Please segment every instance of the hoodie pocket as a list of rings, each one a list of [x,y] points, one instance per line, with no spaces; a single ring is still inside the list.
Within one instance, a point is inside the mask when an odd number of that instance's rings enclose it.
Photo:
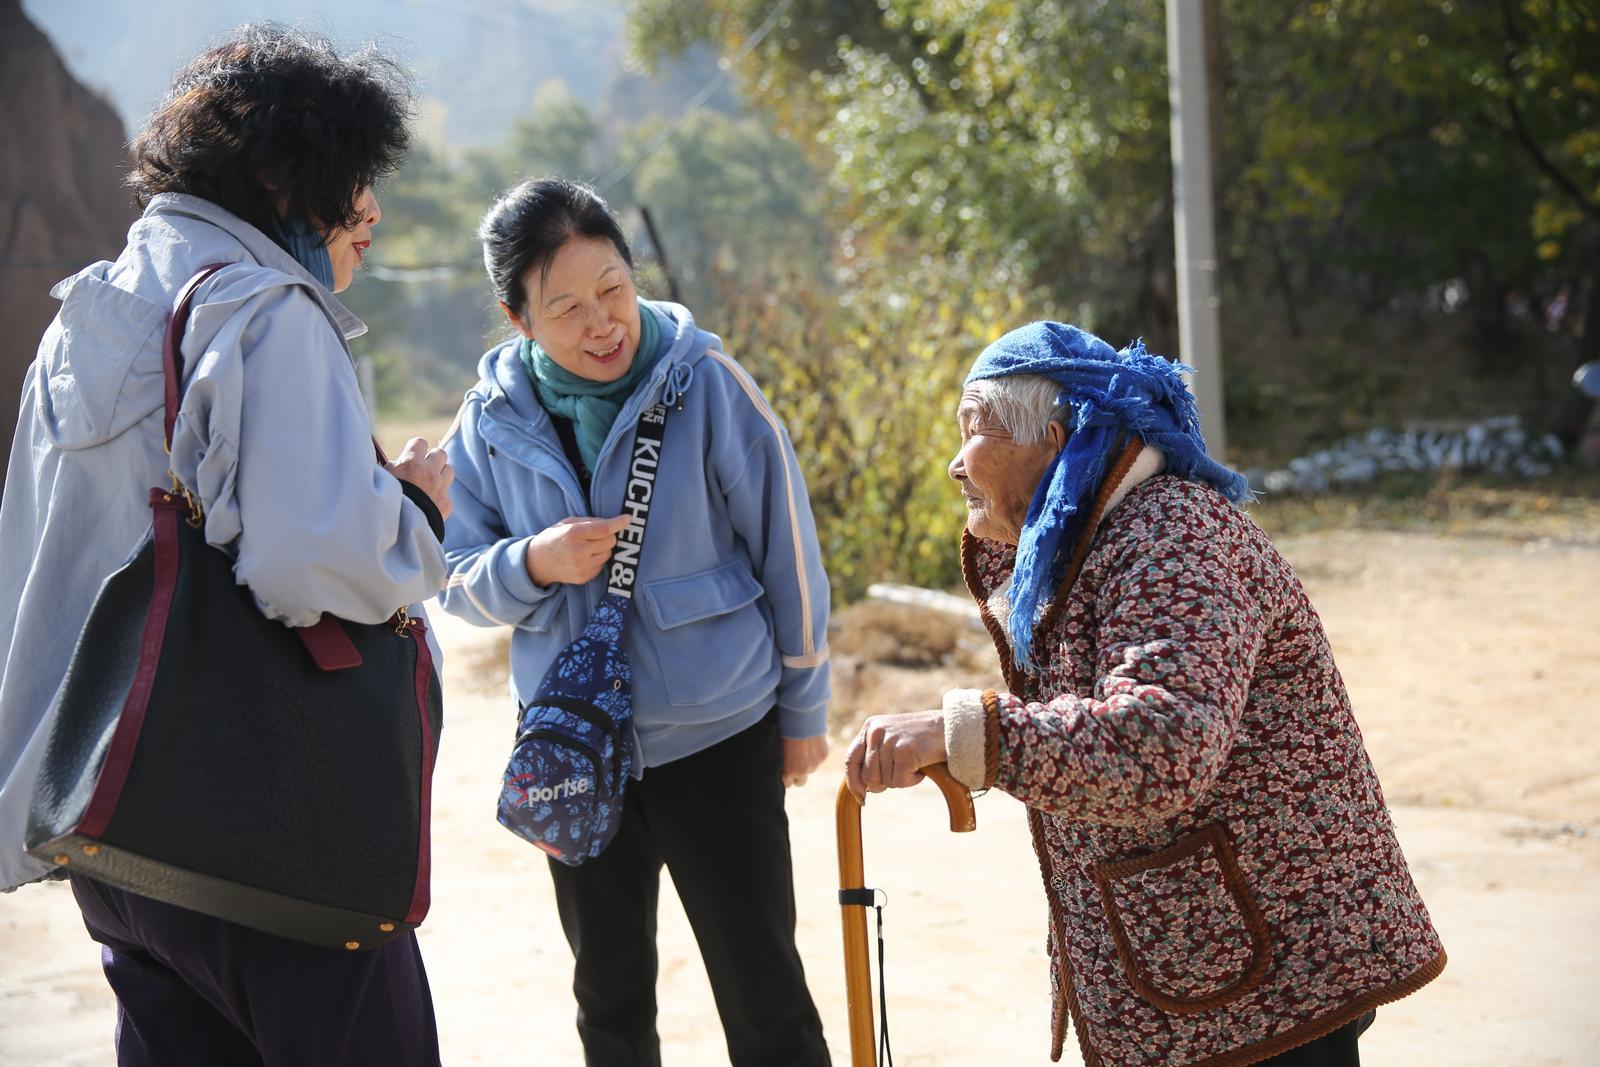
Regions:
[[[771,623],[760,603],[763,590],[742,562],[732,561],[694,574],[642,583],[639,594],[650,626],[646,628],[669,701],[678,707],[708,704],[741,687],[772,668],[774,641]]]
[[[1245,995],[1262,981],[1271,963],[1270,931],[1240,872],[1231,839],[1222,824],[1213,824],[1179,839],[1175,844],[1154,854],[1094,865],[1091,873],[1100,893],[1118,957],[1132,989],[1156,1007],[1172,1014],[1189,1014],[1213,1009]]]

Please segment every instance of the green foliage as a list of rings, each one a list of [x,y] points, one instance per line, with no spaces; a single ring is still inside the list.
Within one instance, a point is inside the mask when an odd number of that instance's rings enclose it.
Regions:
[[[1168,137],[1162,6],[1158,0],[1129,3],[884,1],[876,5],[799,1],[776,32],[748,57],[743,72],[746,91],[798,140],[816,144],[834,196],[832,211],[847,249],[871,252],[911,234],[939,255],[961,250],[1004,256],[1073,304],[1093,304],[1116,332],[1133,333],[1133,320],[1119,305],[1140,286],[1150,248],[1170,244]],[[765,3],[650,0],[630,16],[635,47],[656,58],[681,39],[687,25],[702,25],[728,51],[765,15]]]
[[[1338,268],[1358,290],[1387,295],[1425,293],[1450,280],[1462,279],[1480,316],[1497,325],[1512,291],[1537,303],[1594,286],[1594,254],[1600,250],[1600,132],[1600,18],[1576,4],[1537,0],[1493,4],[1435,0],[1321,0],[1294,6],[1249,41],[1258,62],[1239,69],[1234,93],[1248,114],[1249,139],[1234,142],[1239,160],[1236,205],[1255,203],[1263,225],[1324,254],[1320,264]],[[1332,272],[1307,265],[1300,273],[1313,283]]]
[[[872,581],[899,581],[943,588],[959,581],[958,539],[966,514],[957,489],[945,471],[959,444],[954,415],[965,373],[980,349],[1029,313],[1050,313],[1045,296],[1027,291],[1008,265],[970,257],[919,255],[903,246],[892,262],[855,262],[829,284],[804,269],[775,273],[771,290],[728,303],[726,319],[711,326],[724,334],[730,350],[762,384],[789,431],[807,480],[835,599],[845,603],[859,598]]]
[[[378,193],[383,216],[374,232],[374,260],[379,269],[359,279],[341,298],[369,324],[369,335],[360,342],[360,353],[374,360],[378,410],[385,417],[426,415],[453,408],[472,379],[476,360],[495,325],[473,235],[477,219],[499,177],[482,153],[452,158],[425,148],[415,151],[404,169]],[[421,280],[398,280],[381,272],[383,268],[429,269]]]
[[[717,311],[737,292],[757,293],[777,269],[792,277],[823,273],[832,244],[822,224],[816,174],[797,148],[755,119],[702,111],[689,117],[673,138],[640,165],[633,176],[630,199],[652,211],[685,301],[701,315]]]
[[[1275,292],[1296,335],[1307,304],[1337,302],[1356,316],[1395,310],[1431,316],[1474,310],[1491,360],[1504,341],[1507,309],[1568,308],[1555,329],[1576,340],[1587,309],[1583,351],[1600,355],[1600,17],[1578,0],[1222,0],[1219,38],[1222,102],[1218,186],[1224,289],[1230,298]],[[740,70],[744,91],[800,142],[811,144],[835,194],[839,233],[850,248],[912,235],[934,250],[1003,254],[1114,340],[1142,333],[1158,351],[1173,346],[1171,207],[1164,5],[1157,0],[876,0],[798,0]],[[732,52],[772,10],[765,0],[643,0],[630,15],[630,41],[648,63],[694,40]],[[1253,322],[1224,318],[1225,344],[1250,347]]]

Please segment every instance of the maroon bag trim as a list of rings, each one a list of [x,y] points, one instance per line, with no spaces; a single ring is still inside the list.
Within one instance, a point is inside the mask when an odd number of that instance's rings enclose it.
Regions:
[[[295,632],[319,669],[325,672],[354,668],[362,666],[363,658],[337,617],[324,612],[318,622],[308,627],[296,627]]]
[[[429,713],[429,683],[433,675],[431,652],[426,639],[427,628],[421,619],[410,619],[408,628],[418,650],[415,679],[418,711],[422,743],[422,773],[420,785],[420,826],[415,888],[410,907],[403,921],[411,925],[421,924],[430,907],[431,852],[430,848],[431,784],[436,753]]]
[[[89,802],[75,832],[94,838],[101,837],[114,812],[131,767],[159,663],[179,569],[177,527],[181,514],[187,513],[187,505],[175,495],[153,487],[150,492],[154,546],[154,587],[143,630],[138,667]]]
[[[75,832],[99,838],[114,812],[129,772],[155,679],[178,574],[177,522],[181,513],[188,517],[189,506],[173,493],[154,488],[149,491],[154,544],[155,584],[142,635],[140,661],[92,795]],[[164,444],[169,452],[181,398],[180,348],[194,295],[203,283],[228,263],[220,262],[205,265],[181,290],[166,323],[163,342],[164,400]]]

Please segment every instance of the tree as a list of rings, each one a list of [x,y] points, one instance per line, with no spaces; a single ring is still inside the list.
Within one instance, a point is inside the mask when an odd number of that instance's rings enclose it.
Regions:
[[[836,279],[793,265],[776,267],[763,298],[737,301],[714,328],[727,339],[729,351],[753,372],[787,426],[807,480],[825,560],[837,600],[857,600],[871,582],[897,580],[941,588],[960,581],[958,543],[965,516],[959,493],[945,471],[959,440],[954,416],[965,371],[984,345],[1027,314],[1053,312],[1046,295],[1030,290],[1008,263],[920,252],[904,243],[889,251],[895,270],[861,256]]]
[[[1492,338],[1504,339],[1506,309],[1529,305],[1541,313],[1559,298],[1575,306],[1581,292],[1600,296],[1600,62],[1600,17],[1583,5],[1555,0],[1503,0],[1495,4],[1437,0],[1325,0],[1231,26],[1249,53],[1266,61],[1239,67],[1236,94],[1253,111],[1255,137],[1242,148],[1241,201],[1260,203],[1260,222],[1323,255],[1298,255],[1308,284],[1319,284],[1336,267],[1340,288],[1362,294],[1373,306],[1400,294],[1426,296],[1457,280]],[[1589,311],[1589,347],[1600,352],[1600,306]],[[1575,331],[1574,314],[1563,325]]]
[[[771,291],[781,270],[787,277],[825,273],[831,252],[831,236],[824,227],[817,173],[795,145],[752,118],[700,112],[689,117],[674,136],[639,166],[632,180],[631,200],[649,207],[660,228],[667,253],[684,287],[685,299],[700,314],[713,316],[736,301]]]
[[[1570,368],[1570,349],[1554,357],[1551,337],[1572,337],[1585,357],[1600,353],[1600,22],[1588,0],[1223,0],[1221,45],[1225,101],[1219,182],[1225,348],[1286,390],[1333,382],[1311,358],[1335,346],[1339,363],[1360,360],[1371,378],[1391,350],[1389,319],[1400,315],[1422,334],[1453,331],[1480,356],[1477,370],[1550,386]],[[1082,324],[1118,341],[1141,333],[1158,352],[1172,344],[1171,211],[1163,9],[1156,0],[880,0],[873,4],[796,0],[756,49],[742,48],[773,11],[766,0],[642,0],[629,19],[631,45],[649,62],[698,41],[738,56],[741,88],[826,172],[843,253],[874,255],[907,236],[933,252],[1005,257]],[[1286,360],[1275,330],[1260,330],[1271,299],[1304,362]]]
[[[885,0],[877,5],[799,1],[771,35],[744,62],[742,85],[799,142],[816,145],[816,157],[829,177],[842,240],[850,251],[864,251],[911,234],[936,253],[997,253],[1015,261],[1114,336],[1134,333],[1134,309],[1159,306],[1160,319],[1141,324],[1157,343],[1171,318],[1165,302],[1148,295],[1169,290],[1171,236],[1164,30],[1159,3],[988,2],[959,4],[921,0]],[[629,33],[647,61],[667,55],[693,26],[703,26],[731,51],[765,13],[740,0],[651,0],[634,9]]]

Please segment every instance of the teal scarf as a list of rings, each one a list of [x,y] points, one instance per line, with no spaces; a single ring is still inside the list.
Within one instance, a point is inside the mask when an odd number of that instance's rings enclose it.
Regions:
[[[331,261],[325,237],[302,218],[280,220],[279,227],[283,246],[302,266],[331,293],[334,285]]]
[[[520,357],[546,410],[572,421],[580,454],[587,469],[593,474],[601,450],[615,420],[632,392],[648,375],[660,355],[661,329],[654,312],[642,298],[639,302],[640,328],[639,346],[629,369],[619,380],[600,382],[579,376],[561,367],[531,338],[524,338],[520,347]]]

